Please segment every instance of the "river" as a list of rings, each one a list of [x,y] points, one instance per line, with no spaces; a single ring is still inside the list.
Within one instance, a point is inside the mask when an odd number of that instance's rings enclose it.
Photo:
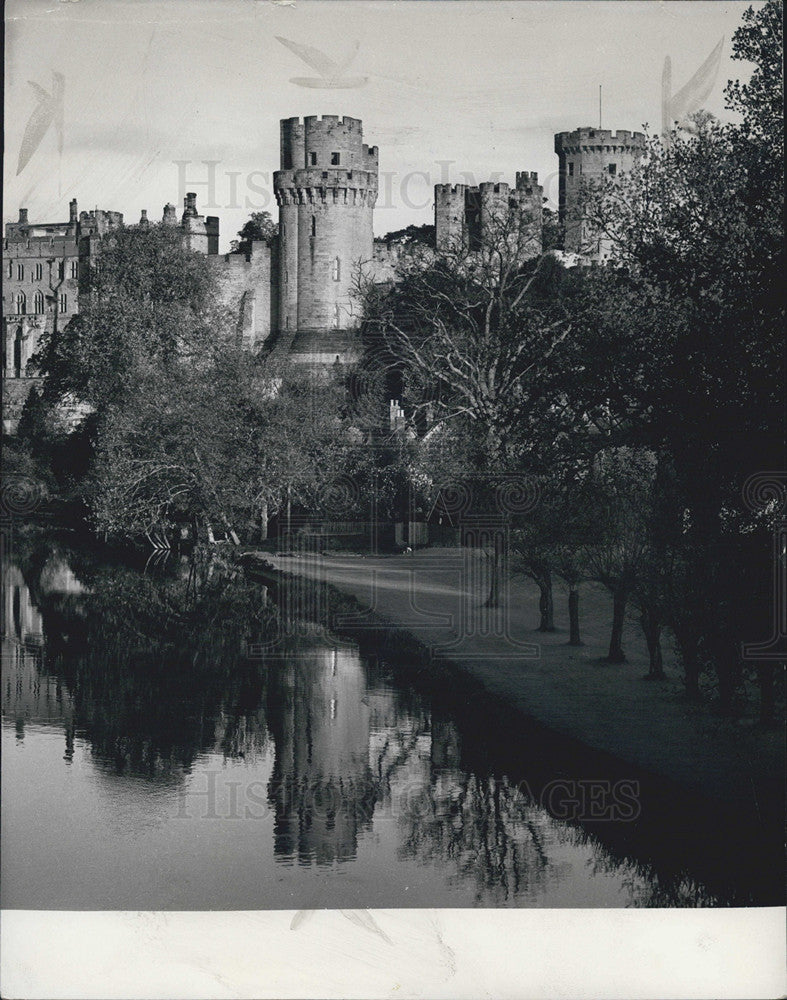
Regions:
[[[3,574],[2,783],[2,905],[11,909],[206,909],[514,906],[529,907],[708,906],[769,902],[767,873],[746,831],[724,828],[703,803],[510,714],[456,674],[425,664],[406,649],[330,633],[319,615],[287,617],[282,588],[206,559],[196,566],[176,557],[144,567],[39,538],[6,563]]]

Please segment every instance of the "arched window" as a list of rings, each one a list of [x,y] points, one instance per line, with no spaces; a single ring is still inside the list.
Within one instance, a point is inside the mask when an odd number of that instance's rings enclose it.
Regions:
[[[312,215],[311,220],[311,236],[314,237],[316,236],[316,217]]]
[[[21,263],[17,265],[17,280],[24,280],[24,267]]]
[[[332,277],[334,281],[339,281],[341,276],[341,265],[340,258],[336,257],[333,262]]]
[[[40,291],[36,291],[34,298],[34,313],[45,313],[45,302],[43,293]]]
[[[22,356],[23,334],[22,327],[18,327],[14,338],[13,349],[13,362],[14,376],[18,378],[22,376]]]
[[[37,263],[34,268],[34,280],[39,281],[43,278],[43,267],[41,263]]]
[[[16,305],[16,311],[18,315],[22,315],[26,314],[26,298],[24,292],[20,292],[17,294]]]

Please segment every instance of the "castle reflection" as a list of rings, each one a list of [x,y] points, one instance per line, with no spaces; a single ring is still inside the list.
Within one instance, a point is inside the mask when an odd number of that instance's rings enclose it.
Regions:
[[[255,776],[264,772],[272,821],[271,861],[303,868],[333,868],[358,860],[362,846],[394,833],[393,856],[439,871],[444,884],[469,888],[477,905],[506,905],[550,899],[580,868],[624,874],[639,905],[654,899],[655,885],[635,863],[603,847],[579,825],[555,820],[522,785],[521,752],[501,763],[487,747],[490,727],[471,700],[450,708],[432,692],[424,693],[388,663],[361,654],[358,648],[319,629],[284,629],[274,588],[266,588],[215,562],[181,565],[157,579],[118,564],[107,566],[55,548],[3,569],[3,719],[15,727],[18,744],[34,737],[36,726],[62,729],[65,761],[74,759],[75,743],[86,748],[99,778],[113,781],[113,795],[122,793],[122,780],[133,778],[135,791],[180,789],[194,772],[215,767],[216,757]],[[674,906],[702,897],[695,884],[673,883],[658,890]],[[293,636],[272,654],[248,655],[284,633]],[[518,734],[511,731],[505,745],[516,747]],[[534,758],[551,750],[529,745]]]

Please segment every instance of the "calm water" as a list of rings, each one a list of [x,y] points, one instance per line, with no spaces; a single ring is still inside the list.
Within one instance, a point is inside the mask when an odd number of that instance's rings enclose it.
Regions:
[[[270,646],[282,629],[282,593],[213,565],[191,568],[173,559],[165,574],[98,562],[82,553],[40,544],[4,570],[2,905],[27,908],[220,909],[405,906],[544,906],[716,905],[767,901],[768,871],[756,844],[674,790],[509,715],[455,675],[438,674],[401,650],[369,653],[307,621],[288,619],[286,642]],[[577,795],[593,779],[639,781],[638,820],[578,823],[549,790],[559,778]]]

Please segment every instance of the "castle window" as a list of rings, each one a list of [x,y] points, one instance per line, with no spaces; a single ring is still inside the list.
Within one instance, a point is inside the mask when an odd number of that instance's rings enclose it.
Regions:
[[[68,307],[67,296],[66,294],[61,294],[59,297],[59,308],[60,312],[67,312]]]
[[[574,163],[569,161],[568,166],[568,172],[569,176],[573,176],[574,174]]]
[[[609,163],[608,166],[608,173],[612,176],[616,175],[617,171],[617,165],[614,163]]]
[[[39,263],[35,265],[34,272],[34,279],[38,281],[42,279],[43,275],[43,269],[42,264]]]
[[[310,155],[310,165],[315,166],[317,165],[317,153],[315,152],[311,152]]]
[[[332,275],[333,280],[339,282],[341,275],[341,263],[339,257],[336,257],[333,262]]]
[[[24,280],[24,266],[21,264],[17,264],[17,280]]]
[[[340,165],[340,152],[331,152],[331,165],[336,166]]]
[[[72,279],[78,279],[78,262],[72,260],[70,270],[70,275]]]
[[[311,220],[311,236],[314,237],[316,236],[316,217],[312,215]]]
[[[60,261],[58,264],[58,276],[60,280],[64,279],[65,275],[65,261]]]
[[[16,311],[18,315],[26,315],[26,298],[24,292],[17,293],[16,304]]]
[[[13,277],[13,262],[8,262],[6,272],[9,279]]]
[[[34,313],[42,313],[45,311],[44,294],[40,291],[36,291],[34,298]]]
[[[289,274],[288,270],[285,270],[284,277],[284,281],[285,285],[288,284],[289,280]]]

